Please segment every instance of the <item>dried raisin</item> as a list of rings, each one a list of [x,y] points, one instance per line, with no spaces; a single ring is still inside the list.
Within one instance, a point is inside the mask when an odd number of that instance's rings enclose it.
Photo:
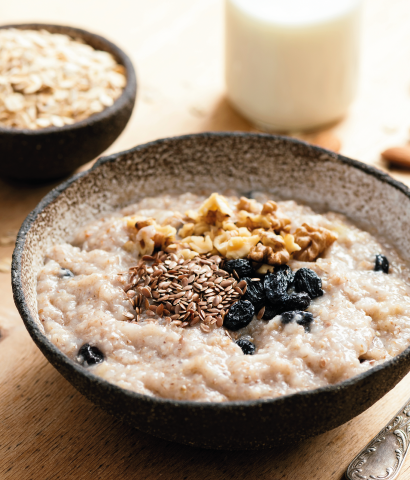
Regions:
[[[265,291],[264,286],[264,281],[254,281],[250,278],[246,277],[242,279],[245,280],[247,284],[247,288],[242,300],[247,300],[252,303],[256,311],[258,311],[265,305],[266,301]]]
[[[288,312],[283,312],[281,316],[281,320],[283,324],[287,324],[293,321],[296,321],[296,323],[303,326],[306,332],[308,332],[310,328],[310,324],[312,323],[314,319],[312,313],[303,311],[286,311]]]
[[[266,297],[271,303],[275,303],[281,299],[287,293],[288,285],[287,279],[283,271],[279,271],[271,274],[267,274],[264,279],[263,283]]]
[[[235,342],[240,348],[241,348],[243,353],[246,355],[252,355],[254,354],[256,349],[255,344],[250,341],[246,339],[240,339]]]
[[[313,270],[306,268],[301,268],[295,273],[294,280],[294,284],[296,292],[305,292],[313,299],[323,295],[322,282],[320,278]]]
[[[82,365],[87,366],[94,365],[103,362],[104,358],[103,354],[96,346],[92,346],[88,343],[83,345],[80,349],[78,353],[78,360]]]
[[[311,299],[307,293],[300,293],[286,294],[279,298],[274,302],[267,303],[265,307],[265,311],[262,318],[265,320],[271,320],[274,316],[282,314],[284,312],[301,310],[305,310],[310,304]]]
[[[387,257],[382,254],[376,254],[375,262],[375,266],[374,270],[377,271],[381,271],[387,274],[388,274],[389,270],[389,261],[388,261]]]
[[[248,259],[236,259],[232,260],[228,260],[225,264],[223,268],[231,274],[233,274],[234,269],[240,278],[249,277],[254,277],[254,272],[251,263]]]
[[[252,320],[255,313],[255,309],[253,305],[250,301],[244,300],[240,300],[234,303],[230,308],[225,318],[224,323],[224,327],[230,330],[236,331],[247,326]]]

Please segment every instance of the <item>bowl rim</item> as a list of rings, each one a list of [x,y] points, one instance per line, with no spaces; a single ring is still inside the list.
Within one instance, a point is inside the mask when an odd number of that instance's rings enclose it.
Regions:
[[[68,357],[51,342],[40,330],[31,314],[26,302],[21,278],[22,260],[26,237],[32,225],[43,210],[76,181],[92,172],[103,164],[114,162],[119,157],[143,150],[152,146],[164,144],[171,141],[183,141],[188,139],[225,138],[267,138],[284,141],[290,145],[303,145],[320,155],[325,154],[340,162],[370,175],[402,192],[410,199],[410,188],[375,167],[303,141],[282,135],[244,132],[204,132],[163,138],[136,146],[130,149],[99,158],[89,170],[74,175],[50,191],[29,214],[22,224],[18,234],[12,259],[12,286],[14,301],[17,308],[30,335],[42,352],[43,348],[58,358],[60,366],[65,365],[80,375],[85,376],[88,381],[114,393],[122,394],[133,400],[137,400],[149,403],[166,405],[175,407],[212,410],[216,408],[226,410],[236,407],[243,409],[269,404],[280,404],[290,399],[307,398],[322,394],[339,394],[355,384],[366,381],[370,377],[384,369],[399,363],[410,355],[410,345],[401,353],[372,368],[338,383],[271,398],[266,398],[251,400],[238,400],[222,402],[212,402],[185,400],[180,400],[151,396],[120,387],[92,373]]]
[[[112,51],[117,56],[116,61],[125,67],[126,84],[120,96],[114,102],[111,106],[105,108],[100,112],[93,114],[86,118],[70,125],[65,125],[61,127],[52,126],[38,129],[36,130],[32,129],[0,126],[0,135],[17,135],[21,134],[36,137],[40,137],[51,133],[75,131],[108,118],[122,109],[131,97],[135,97],[137,85],[136,73],[130,58],[121,48],[106,38],[102,36],[83,29],[66,25],[39,23],[23,23],[19,24],[12,24],[0,25],[0,30],[4,29],[35,30],[39,30],[62,29],[60,33],[68,36],[74,39],[73,33],[77,34],[81,38],[88,44],[83,38],[87,36],[99,41]]]

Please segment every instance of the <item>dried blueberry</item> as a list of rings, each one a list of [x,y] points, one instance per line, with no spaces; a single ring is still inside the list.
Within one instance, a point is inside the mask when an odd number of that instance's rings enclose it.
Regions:
[[[256,349],[255,344],[250,341],[246,339],[240,339],[235,342],[240,348],[241,348],[243,353],[246,355],[253,355]]]
[[[92,346],[88,343],[83,345],[80,349],[78,353],[78,359],[81,364],[85,366],[89,366],[103,362],[104,358],[103,354],[96,346]]]
[[[309,307],[311,300],[310,296],[306,293],[304,292],[300,292],[302,293],[294,293],[290,295],[288,295],[288,297],[284,303],[287,308],[282,311],[288,311],[305,310]]]
[[[70,269],[62,268],[60,272],[60,278],[69,278],[74,277],[74,273],[69,270]]]
[[[234,303],[230,308],[226,316],[224,321],[224,325],[227,329],[235,331],[245,327],[251,322],[255,313],[255,309],[252,303],[246,300],[240,300]]]
[[[289,288],[293,285],[294,279],[294,274],[291,269],[288,265],[280,265],[276,267],[275,268],[275,273],[277,273],[282,272],[286,279],[288,284],[288,288]]]
[[[283,271],[279,271],[274,273],[266,275],[263,282],[266,296],[271,303],[275,303],[280,300],[287,293],[288,285],[287,279]]]
[[[254,273],[251,263],[248,259],[236,259],[232,260],[228,260],[225,264],[223,268],[232,275],[234,269],[240,278],[247,277],[253,277]]]
[[[295,273],[294,280],[294,285],[296,292],[305,292],[313,299],[323,295],[322,282],[320,278],[313,270],[306,268],[301,268]]]
[[[242,300],[246,300],[252,303],[256,311],[258,311],[265,305],[266,301],[264,286],[264,282],[259,280],[253,281],[251,278],[245,277],[242,279],[245,280],[247,284],[247,288]]]
[[[280,313],[281,309],[280,305],[276,305],[266,304],[264,314],[262,318],[264,320],[270,320]]]
[[[303,326],[306,332],[308,332],[310,328],[310,324],[314,321],[312,313],[303,311],[288,311],[282,313],[281,318],[282,323],[287,324],[293,321],[296,321],[296,323]]]
[[[265,307],[265,311],[262,318],[265,320],[271,320],[274,316],[282,314],[284,312],[301,310],[305,310],[310,304],[311,299],[308,294],[303,292],[299,293],[287,294],[283,295],[274,302],[267,303]]]
[[[389,270],[389,262],[386,256],[385,256],[381,254],[376,254],[375,262],[375,266],[374,270],[377,271],[381,271],[387,274],[388,274]]]

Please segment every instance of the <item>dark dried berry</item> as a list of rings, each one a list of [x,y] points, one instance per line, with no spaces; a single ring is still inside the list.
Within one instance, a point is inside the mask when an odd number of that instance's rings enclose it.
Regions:
[[[322,281],[318,275],[312,270],[307,268],[301,268],[295,273],[294,280],[294,285],[296,292],[305,292],[313,299],[323,295],[322,285]]]
[[[255,352],[256,348],[254,344],[250,341],[246,339],[240,339],[235,342],[242,350],[245,355],[253,355]]]
[[[374,270],[377,271],[381,271],[387,274],[388,274],[389,270],[389,262],[386,256],[385,256],[381,254],[376,254],[375,262],[375,266]]]
[[[104,361],[104,356],[102,352],[96,347],[88,344],[84,344],[80,349],[78,353],[78,359],[81,364],[85,366],[88,366],[100,363]]]
[[[236,259],[232,260],[228,260],[225,264],[223,268],[232,275],[234,269],[240,278],[247,277],[254,277],[254,272],[251,263],[248,259]]]
[[[274,302],[268,303],[266,304],[263,319],[268,320],[272,319],[274,316],[282,314],[284,312],[301,310],[305,310],[310,304],[311,299],[308,294],[303,292],[301,293],[286,294],[279,298]]]
[[[266,275],[263,282],[266,296],[271,303],[275,303],[281,299],[287,292],[288,284],[287,279],[283,271],[279,271],[271,274]]]
[[[245,280],[247,284],[247,288],[245,294],[242,298],[242,300],[247,300],[252,303],[256,311],[258,311],[265,305],[266,301],[264,286],[264,281],[252,281],[252,278],[245,277],[241,280]]]
[[[276,316],[276,315],[280,314],[281,310],[281,306],[280,304],[274,305],[268,303],[265,305],[265,309],[264,314],[262,318],[264,320],[270,320]]]
[[[293,286],[294,280],[294,274],[291,269],[288,265],[280,265],[276,267],[275,268],[275,273],[277,273],[282,272],[286,279],[288,284],[288,288],[291,288],[289,287]]]
[[[234,303],[230,308],[225,318],[224,323],[224,327],[230,330],[236,331],[247,326],[252,320],[255,313],[255,309],[251,302],[245,300],[241,300]]]
[[[282,311],[286,311],[305,310],[310,306],[311,300],[310,296],[306,293],[304,292],[300,292],[302,293],[294,293],[290,295],[288,295],[288,297],[285,302],[286,310],[282,310]]]
[[[74,273],[69,270],[70,269],[62,268],[60,272],[60,278],[69,278],[74,277]]]
[[[312,313],[303,311],[289,311],[282,313],[281,318],[282,323],[287,324],[293,321],[296,321],[296,323],[303,326],[306,332],[308,332],[310,328],[310,324],[312,323],[314,319]]]

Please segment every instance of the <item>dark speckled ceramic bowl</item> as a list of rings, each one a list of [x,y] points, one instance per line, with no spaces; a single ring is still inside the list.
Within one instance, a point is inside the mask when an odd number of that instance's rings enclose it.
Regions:
[[[136,78],[134,69],[130,59],[120,48],[104,38],[84,30],[65,26],[41,24],[2,25],[0,28],[16,28],[24,30],[29,29],[35,30],[44,29],[52,33],[60,33],[82,40],[96,49],[106,51],[112,54],[118,63],[124,66],[126,71],[127,83],[122,93],[112,106],[79,122],[61,127],[51,127],[35,130],[0,127],[0,177],[30,181],[48,180],[62,177],[72,173],[75,169],[98,156],[112,144],[124,129],[131,115],[134,106],[136,94]]]
[[[214,190],[236,189],[240,191],[264,190],[283,198],[294,198],[322,208],[345,213],[365,227],[387,236],[406,261],[410,258],[410,193],[407,187],[369,166],[308,144],[287,138],[267,135],[224,133],[205,133],[161,140],[101,159],[90,171],[76,176],[50,192],[27,218],[21,228],[13,258],[12,279],[15,302],[29,332],[45,356],[66,379],[91,401],[131,425],[162,438],[196,446],[219,449],[254,449],[295,442],[337,427],[364,411],[396,385],[410,369],[410,349],[379,366],[339,384],[268,400],[209,403],[170,400],[142,395],[115,386],[95,376],[60,352],[46,337],[38,317],[36,305],[36,275],[50,246],[68,238],[76,228],[104,212],[111,211],[148,195],[158,195],[165,192],[180,193],[208,188]]]

